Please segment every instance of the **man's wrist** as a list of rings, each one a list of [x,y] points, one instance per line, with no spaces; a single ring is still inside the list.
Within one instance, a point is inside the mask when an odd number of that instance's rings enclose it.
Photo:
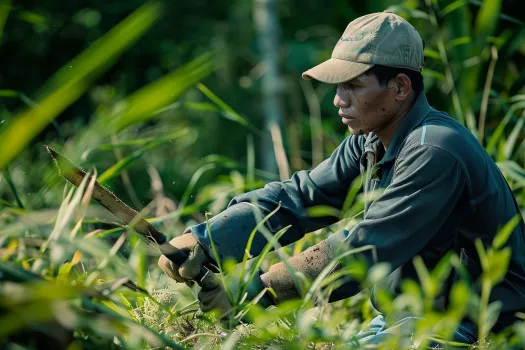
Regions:
[[[260,275],[260,281],[263,287],[266,288],[271,288],[270,281],[270,277],[268,273],[264,273]]]
[[[288,259],[288,262],[280,262],[274,265],[270,266],[269,271],[261,276],[261,284],[272,290],[276,300],[280,302],[301,297],[302,285],[295,274],[297,272],[303,275],[312,281],[316,279],[326,266],[328,266],[333,259],[334,255],[331,249],[324,240],[299,254]],[[301,285],[296,285],[297,282]]]

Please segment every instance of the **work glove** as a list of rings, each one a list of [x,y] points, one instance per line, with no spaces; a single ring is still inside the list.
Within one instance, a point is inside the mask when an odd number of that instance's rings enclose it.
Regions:
[[[172,239],[169,243],[175,247],[183,251],[188,254],[188,258],[183,264],[179,266],[174,263],[162,254],[158,261],[158,265],[169,277],[177,282],[189,284],[189,286],[193,285],[193,281],[200,271],[203,266],[211,267],[212,259],[207,254],[204,249],[196,239],[191,232],[192,231],[188,229],[185,233]]]
[[[244,293],[241,297],[241,293],[239,279],[228,278],[226,281],[228,292],[225,288],[222,282],[218,279],[219,283],[213,288],[202,288],[198,294],[198,298],[200,307],[203,312],[216,311],[219,313],[219,318],[224,321],[230,317],[237,316],[232,314],[233,308],[233,304],[238,302],[244,304],[248,303],[258,297],[257,304],[265,308],[271,305],[276,305],[275,301],[270,292],[263,284],[260,277],[263,272],[260,268],[253,279],[249,281]],[[242,308],[238,308],[237,313]]]
[[[240,299],[245,299],[246,302],[251,301],[266,289],[266,291],[257,304],[265,308],[283,301],[300,298],[301,294],[294,282],[294,277],[292,273],[296,275],[301,274],[313,281],[335,257],[330,247],[324,241],[309,248],[303,252],[288,259],[286,264],[283,262],[270,266],[268,273],[264,273],[260,269],[255,277],[250,283],[247,289],[247,295],[243,295]],[[218,309],[223,317],[232,311],[232,304],[221,282],[214,288],[207,290],[201,290],[198,296],[200,304],[201,310],[205,312]],[[239,296],[239,284],[234,281],[229,288],[234,298]]]

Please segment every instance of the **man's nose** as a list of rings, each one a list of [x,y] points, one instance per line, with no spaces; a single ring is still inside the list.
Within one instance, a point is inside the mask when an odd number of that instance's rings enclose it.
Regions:
[[[346,98],[345,97],[343,92],[340,87],[338,87],[334,98],[334,102],[333,102],[335,107],[344,108],[350,107],[349,106],[349,104]]]

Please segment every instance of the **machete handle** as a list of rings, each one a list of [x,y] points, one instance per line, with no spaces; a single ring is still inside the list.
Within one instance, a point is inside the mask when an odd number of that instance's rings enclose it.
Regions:
[[[204,290],[209,290],[213,289],[218,286],[221,282],[219,278],[211,271],[206,267],[202,266],[198,274],[192,279]],[[168,243],[164,243],[162,246],[169,245],[171,252],[166,254],[165,252],[163,255],[177,265],[180,266],[187,260],[188,256],[185,252],[179,249]]]

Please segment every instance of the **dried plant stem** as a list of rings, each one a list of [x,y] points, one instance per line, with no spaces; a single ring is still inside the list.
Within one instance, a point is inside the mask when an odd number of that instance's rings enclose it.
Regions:
[[[461,107],[460,99],[455,86],[454,80],[446,52],[445,45],[442,38],[441,34],[438,34],[437,44],[441,60],[444,66],[446,80],[452,95],[452,99],[455,112],[459,121],[463,124],[465,124],[465,120],[466,118]],[[431,23],[435,28],[438,33],[440,33],[440,29],[437,20],[436,13],[431,1],[427,1],[429,12],[429,18]]]
[[[290,88],[290,94],[291,112],[288,117],[287,127],[287,138],[289,147],[290,163],[292,171],[302,169],[302,161],[300,153],[301,147],[301,125],[300,120],[302,112],[302,103],[301,92],[297,83],[287,83]]]
[[[140,210],[143,206],[136,193],[133,187],[129,176],[127,170],[121,170],[121,177],[125,188],[134,206]],[[123,158],[122,154],[119,148],[115,146],[114,152],[117,162],[121,161]],[[118,140],[116,134],[111,134],[111,140],[112,144],[117,144]]]
[[[312,167],[315,167],[323,161],[323,138],[321,117],[320,102],[319,98],[310,81],[301,80],[301,84],[309,109],[310,119],[312,150]]]
[[[273,121],[269,126],[270,131],[274,150],[278,168],[281,181],[283,180],[289,179],[290,175],[290,169],[289,165],[282,140],[282,136],[281,131],[278,125]]]
[[[490,60],[487,76],[485,83],[481,105],[480,111],[478,133],[478,139],[481,144],[483,144],[486,119],[486,114],[487,112],[489,95],[495,69],[496,62],[498,58],[497,48],[493,46],[491,49],[491,62]]]

